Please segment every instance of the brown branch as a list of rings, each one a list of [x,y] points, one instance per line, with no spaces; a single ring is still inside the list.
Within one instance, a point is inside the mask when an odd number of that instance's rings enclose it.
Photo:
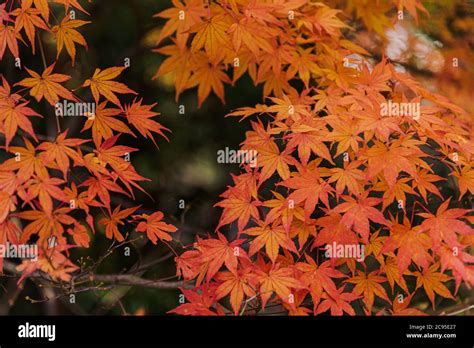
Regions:
[[[129,274],[91,274],[90,276],[78,279],[78,281],[89,279],[92,283],[93,281],[111,284],[133,286],[139,286],[151,288],[162,289],[176,289],[180,287],[186,286],[184,281],[165,281],[141,278],[137,276]]]
[[[92,274],[82,276],[75,279],[75,282],[99,282],[118,285],[139,286],[160,289],[177,289],[180,287],[187,287],[184,281],[167,281],[148,279],[141,278],[137,276],[129,274]],[[4,269],[9,272],[15,275],[19,275],[15,265],[9,261],[4,260]],[[34,271],[28,278],[47,280],[48,276],[47,274],[41,271]]]

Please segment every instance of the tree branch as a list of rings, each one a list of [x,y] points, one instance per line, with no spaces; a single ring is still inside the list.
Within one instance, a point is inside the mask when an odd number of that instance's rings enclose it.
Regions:
[[[185,286],[185,282],[181,281],[164,281],[148,279],[144,279],[134,275],[128,274],[92,274],[89,276],[85,276],[77,279],[77,281],[83,281],[88,279],[92,282],[96,281],[99,282],[111,284],[133,286],[139,286],[151,288],[162,289],[176,289],[180,287]]]
[[[148,279],[141,278],[135,275],[127,274],[99,274],[89,273],[81,276],[75,279],[74,283],[99,282],[114,285],[138,286],[159,289],[177,289],[180,287],[189,287],[184,281],[167,281]],[[10,273],[15,275],[19,275],[15,265],[11,261],[4,260],[4,269]],[[45,273],[41,271],[35,271],[28,278],[47,280],[49,276]]]

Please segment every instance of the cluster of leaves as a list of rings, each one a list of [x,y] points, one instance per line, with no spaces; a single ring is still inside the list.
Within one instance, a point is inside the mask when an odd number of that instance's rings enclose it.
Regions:
[[[47,66],[41,35],[49,35],[56,42],[57,58],[65,47],[74,66],[76,44],[87,47],[86,40],[77,29],[90,22],[75,19],[77,9],[84,15],[89,15],[77,0],[27,0],[19,1],[11,0],[0,5],[0,60],[8,59],[8,50],[15,59],[9,61],[22,66],[18,40],[27,46],[21,35],[26,35],[33,54],[39,55],[35,42],[41,46],[44,71],[37,72],[24,67],[29,76],[17,81],[8,81],[3,75],[0,90],[0,133],[3,138],[3,154],[9,158],[0,165],[0,243],[23,244],[37,243],[39,252],[38,260],[25,260],[18,268],[23,278],[37,270],[45,272],[55,280],[69,281],[72,273],[80,268],[69,257],[69,250],[74,247],[89,248],[91,233],[95,233],[95,222],[93,216],[104,216],[97,221],[107,238],[122,242],[131,230],[146,234],[152,243],[171,240],[171,233],[177,229],[163,221],[163,213],[139,214],[139,206],[122,208],[115,198],[122,196],[122,201],[133,201],[135,189],[144,191],[139,182],[147,180],[137,172],[129,159],[135,148],[119,144],[119,136],[124,133],[136,137],[136,133],[155,142],[154,133],[167,138],[163,132],[167,129],[153,119],[159,113],[152,110],[156,104],[148,105],[136,98],[131,103],[124,103],[118,97],[137,93],[116,80],[126,67],[113,67],[95,70],[92,77],[81,83],[77,82],[75,90],[65,86],[72,76],[55,72],[56,61]],[[77,115],[83,125],[82,131],[73,138],[68,130],[61,130],[61,118],[56,104],[65,100],[75,103],[92,103],[96,105],[95,112],[87,111]],[[58,127],[56,136],[52,137],[36,134],[33,118],[41,118],[54,125],[54,117]],[[41,116],[30,105],[33,99],[38,103],[44,103],[46,111]],[[0,272],[3,261],[0,257]],[[18,76],[27,75],[19,71]]]
[[[157,77],[174,73],[177,99],[183,90],[197,87],[199,105],[213,92],[224,101],[224,84],[232,84],[247,72],[256,85],[263,84],[263,92],[269,103],[239,109],[229,115],[254,119],[240,149],[257,151],[257,166],[244,165],[216,205],[223,209],[216,237],[198,238],[192,247],[177,258],[178,275],[195,284],[195,288],[183,291],[188,301],[171,312],[190,315],[228,314],[224,306],[230,302],[233,314],[254,313],[275,307],[292,315],[320,314],[328,311],[332,314],[423,314],[420,310],[408,307],[412,296],[425,294],[434,308],[437,297],[453,299],[461,284],[474,285],[474,257],[468,253],[474,244],[471,211],[461,208],[461,200],[473,194],[472,124],[465,122],[464,111],[442,96],[431,92],[385,59],[375,64],[365,50],[344,37],[350,27],[341,20],[341,11],[309,0],[224,0],[208,3],[203,0],[173,0],[174,7],[155,15],[167,19],[159,40],[171,40],[171,44],[155,50],[169,56],[158,69]],[[426,12],[419,1],[380,2],[385,10],[367,15],[374,2],[355,8],[360,18],[370,18],[365,24],[380,33],[396,20],[397,9],[416,15],[417,9]],[[362,262],[349,257],[324,259],[325,245],[364,245],[365,257]],[[421,103],[420,117],[399,116],[381,117],[381,106],[390,100],[396,103]],[[220,231],[224,225],[228,228],[235,238],[226,238]],[[453,183],[451,190],[445,190],[447,180]]]

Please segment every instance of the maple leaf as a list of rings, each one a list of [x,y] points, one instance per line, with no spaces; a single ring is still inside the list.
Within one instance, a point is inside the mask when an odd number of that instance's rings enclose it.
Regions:
[[[0,223],[3,223],[7,218],[8,214],[16,209],[15,203],[15,199],[14,195],[13,198],[8,192],[1,190],[0,193]]]
[[[43,97],[53,106],[57,105],[60,96],[73,101],[77,101],[72,92],[62,86],[60,83],[67,81],[71,78],[70,76],[61,74],[51,74],[56,64],[54,63],[46,68],[41,75],[27,68],[25,68],[32,77],[26,78],[15,84],[29,88],[30,88],[30,95],[34,97],[37,101],[41,101]]]
[[[361,73],[358,77],[357,81],[359,88],[366,92],[369,96],[375,99],[383,92],[391,91],[391,89],[388,85],[389,80],[391,77],[391,73],[387,64],[387,60],[384,56],[379,63],[372,68],[374,69],[369,69],[367,65],[363,64],[362,66]]]
[[[93,96],[96,103],[98,103],[100,96],[101,95],[114,104],[121,107],[120,101],[114,93],[125,94],[137,94],[136,92],[128,88],[125,84],[111,80],[115,78],[121,74],[127,67],[112,67],[103,70],[96,68],[91,79],[88,79],[84,82],[83,87],[90,87]]]
[[[112,167],[116,171],[111,175],[115,178],[119,178],[131,194],[132,198],[135,198],[133,191],[132,186],[138,189],[144,193],[147,194],[145,190],[136,182],[141,181],[149,181],[151,180],[144,177],[137,173],[135,169],[131,163],[124,160],[120,163]]]
[[[140,187],[137,181],[150,181],[138,174],[130,162],[125,160],[124,156],[138,150],[136,148],[120,145],[114,146],[120,135],[118,134],[105,140],[95,151],[97,155],[97,161],[103,165],[109,164],[115,172],[110,174],[115,181],[118,177],[129,191],[134,198],[132,186],[146,193],[144,189]],[[102,165],[97,168],[103,169]],[[89,163],[87,166],[91,167]]]
[[[415,20],[415,21],[418,26],[418,10],[425,13],[427,15],[429,15],[429,13],[424,6],[420,0],[394,0],[395,3],[397,3],[398,10],[401,11],[405,8]]]
[[[122,109],[112,108],[106,108],[107,101],[98,104],[93,116],[88,118],[84,125],[83,129],[80,131],[82,132],[88,129],[92,128],[92,137],[97,147],[101,144],[102,139],[108,139],[113,137],[113,131],[116,131],[120,133],[126,133],[134,135],[126,124],[114,116],[122,114]]]
[[[120,134],[115,135],[115,136],[108,138],[102,143],[100,145],[95,152],[96,152],[98,160],[103,163],[108,164],[116,171],[118,172],[122,169],[122,165],[129,165],[131,164],[124,159],[125,154],[129,154],[138,150],[137,148],[133,148],[128,146],[120,145],[115,145],[120,135]]]
[[[440,181],[445,179],[437,175],[429,173],[427,169],[420,169],[415,177],[414,177],[413,188],[417,188],[420,193],[425,201],[427,201],[427,192],[431,192],[441,198],[442,196],[438,189],[432,182]]]
[[[106,237],[110,239],[115,238],[119,242],[123,242],[124,238],[118,229],[118,225],[124,225],[126,222],[122,221],[135,212],[140,206],[128,208],[120,210],[121,206],[119,205],[113,210],[112,214],[101,219],[99,222],[100,225],[105,225],[105,229]]]
[[[397,316],[426,316],[427,314],[418,309],[414,308],[410,308],[408,307],[414,294],[414,293],[404,298],[401,294],[397,295],[397,300],[393,300],[393,309],[391,310],[391,314]]]
[[[305,305],[304,301],[307,294],[306,290],[299,290],[295,291],[295,296],[294,303],[292,304],[283,303],[283,307],[287,310],[288,310],[288,315],[291,316],[308,316],[311,312],[312,311],[308,308],[303,306]]]
[[[317,57],[316,55],[312,54],[313,48],[304,49],[298,48],[298,50],[294,52],[293,57],[291,61],[287,72],[288,74],[288,78],[293,78],[297,72],[299,77],[308,88],[309,81],[312,73],[318,72],[320,69],[316,63]]]
[[[416,289],[423,287],[427,295],[431,302],[434,310],[435,306],[434,298],[435,300],[435,293],[445,298],[454,299],[451,293],[448,289],[443,283],[448,281],[452,278],[447,275],[436,271],[439,269],[439,263],[435,263],[427,269],[422,272],[417,272],[412,273],[417,277]]]
[[[356,234],[349,228],[345,224],[341,222],[342,218],[341,214],[333,213],[329,213],[329,214],[320,218],[316,219],[316,225],[323,228],[318,232],[313,242],[312,248],[327,244],[331,244],[334,242],[341,245],[347,245],[351,244],[353,245],[358,243],[358,238]]]
[[[152,132],[154,132],[162,136],[168,140],[168,139],[162,130],[170,131],[168,129],[157,122],[151,119],[151,118],[160,114],[151,110],[156,106],[156,103],[151,105],[141,105],[142,100],[136,101],[134,100],[132,104],[125,106],[124,112],[127,118],[128,122],[134,126],[140,133],[140,134],[146,138],[151,138],[154,144],[157,146],[154,138]]]
[[[141,221],[136,228],[137,232],[146,232],[148,237],[153,244],[157,244],[157,240],[159,239],[163,241],[170,241],[173,239],[169,233],[176,232],[177,228],[174,226],[163,222],[163,213],[158,211],[150,215],[146,214],[142,214],[140,217],[146,219],[146,221]]]
[[[44,211],[48,214],[52,213],[53,207],[53,202],[52,197],[59,201],[68,202],[67,197],[63,191],[59,186],[65,182],[60,179],[56,178],[44,177],[37,177],[39,178],[31,179],[27,184],[27,195],[26,200],[27,202],[38,197],[40,204]]]
[[[198,243],[198,248],[202,254],[202,259],[204,262],[208,262],[207,276],[205,277],[209,280],[216,274],[223,265],[232,272],[237,272],[238,258],[241,257],[247,257],[245,251],[239,246],[246,240],[242,239],[237,239],[229,243],[222,233],[217,232],[218,239],[213,239],[203,240]]]
[[[42,17],[44,18],[45,22],[48,22],[49,16],[49,9],[48,0],[33,0],[35,6],[39,11]]]
[[[175,45],[170,45],[154,50],[154,51],[168,56],[160,66],[153,78],[154,79],[169,74],[173,74],[175,83],[176,95],[176,101],[178,101],[180,95],[185,89],[190,88],[189,82],[194,66],[195,58],[191,51],[186,46],[182,47]],[[217,87],[216,90],[220,90]]]
[[[208,13],[205,5],[202,0],[187,0],[183,2],[179,0],[172,0],[174,7],[166,9],[159,13],[154,15],[153,17],[167,18],[168,20],[161,30],[159,36],[157,43],[158,44],[165,38],[170,36],[176,32],[176,36],[179,47],[183,47],[190,34],[190,29],[195,25],[201,22],[201,18],[206,16]]]
[[[67,208],[59,208],[50,213],[40,210],[36,210],[22,211],[16,214],[18,217],[25,220],[32,221],[23,230],[20,239],[20,243],[26,243],[32,234],[39,234],[39,243],[43,243],[49,239],[47,238],[53,237],[60,238],[64,231],[63,225],[71,225],[78,222],[74,218],[69,215],[71,209]]]
[[[361,161],[353,161],[341,168],[331,168],[330,171],[331,175],[328,181],[330,183],[336,182],[336,192],[342,194],[347,187],[348,192],[358,195],[362,192],[362,187],[361,183],[365,179],[363,171],[357,168],[361,165]]]
[[[239,108],[235,111],[226,115],[226,117],[231,116],[242,116],[241,121],[252,115],[257,114],[261,114],[267,111],[267,105],[262,104],[258,104],[254,107],[243,107]]]
[[[25,147],[16,146],[8,148],[8,151],[15,154],[15,158],[11,158],[4,162],[2,166],[2,170],[19,170],[16,174],[18,179],[20,183],[27,181],[29,179],[35,174],[39,177],[48,177],[48,172],[44,164],[42,159],[38,155],[34,146],[28,139],[24,139]],[[18,162],[17,158],[22,159]]]
[[[470,166],[463,166],[459,171],[455,171],[450,174],[451,175],[456,177],[458,182],[460,193],[460,197],[461,197],[468,191],[472,194],[474,194],[474,169]]]
[[[58,279],[67,282],[71,281],[71,273],[72,273],[80,268],[71,262],[62,252],[66,251],[72,247],[68,245],[58,245],[58,246],[44,250],[44,248],[39,248],[40,254],[37,261],[25,260],[15,269],[18,271],[23,273],[18,281],[18,284],[22,282],[25,278],[37,270],[40,270],[50,275],[54,279]]]
[[[213,316],[215,316],[218,314],[209,308],[215,303],[216,299],[216,293],[215,295],[216,288],[216,284],[205,284],[200,287],[193,289],[187,289],[179,288],[189,302],[182,304],[176,308],[167,313],[172,313],[184,315]]]
[[[301,289],[306,287],[294,276],[294,272],[291,268],[275,266],[277,267],[270,269],[267,273],[259,270],[258,279],[260,283],[260,296],[262,300],[262,310],[265,306],[274,292],[284,303],[291,303],[290,296],[292,293],[291,289]]]
[[[176,273],[178,277],[182,277],[187,280],[193,279],[197,277],[196,282],[196,286],[199,286],[203,280],[208,267],[208,263],[203,261],[202,254],[199,250],[189,250],[178,256],[175,259],[177,269]]]
[[[257,220],[259,219],[259,214],[258,207],[261,203],[252,199],[252,197],[248,191],[233,191],[233,195],[214,205],[224,208],[220,221],[216,229],[219,229],[221,226],[232,223],[233,221],[238,220],[238,228],[239,232],[243,230],[248,223],[251,217]]]
[[[95,201],[94,198],[90,196],[88,191],[84,191],[79,193],[76,184],[73,182],[70,187],[65,187],[64,192],[68,198],[69,202],[73,204],[74,208],[83,210],[87,213],[89,213],[89,207],[91,206],[98,207],[103,206],[99,202]],[[96,179],[94,178],[88,178],[91,179]],[[90,227],[93,229],[93,226]]]
[[[342,316],[344,312],[350,315],[354,316],[355,312],[349,303],[356,300],[360,298],[360,296],[357,296],[351,293],[344,292],[344,287],[341,287],[331,294],[324,292],[322,296],[322,301],[318,307],[315,314],[325,313],[329,309],[332,316]]]
[[[373,233],[372,233],[369,239],[369,243],[365,245],[365,257],[370,256],[368,255],[373,255],[378,262],[382,265],[384,264],[383,252],[382,251],[383,245],[384,245],[387,238],[386,236],[381,236],[379,235],[381,231],[382,230],[379,230]]]
[[[329,206],[328,199],[328,193],[332,191],[331,186],[321,179],[317,168],[311,168],[309,164],[308,167],[301,167],[299,174],[280,183],[281,185],[295,190],[289,195],[288,199],[293,200],[295,205],[305,201],[304,208],[305,218],[309,219],[315,208],[318,201],[322,201],[327,206]]]
[[[271,34],[265,30],[265,28],[259,25],[254,21],[253,21],[248,18],[243,18],[238,22],[231,24],[227,32],[232,34],[232,44],[235,51],[240,52],[243,45],[251,51],[254,56],[258,56],[261,49],[271,53],[273,49],[269,41]]]
[[[15,29],[14,26],[6,25],[0,22],[0,59],[2,59],[6,49],[8,47],[10,51],[15,58],[19,58],[19,51],[17,39],[22,37]]]
[[[272,140],[271,140],[255,148],[258,154],[256,162],[258,167],[262,167],[259,182],[260,184],[270,178],[274,174],[275,170],[281,178],[285,179],[289,179],[290,173],[289,164],[294,164],[295,162],[294,158],[290,154],[291,150],[285,150],[281,153],[276,143]]]
[[[31,7],[32,5],[32,0],[27,1],[22,1],[21,6],[10,13],[16,17],[15,24],[15,29],[18,33],[22,29],[24,29],[29,40],[32,46],[33,55],[35,52],[35,39],[36,27],[49,31],[49,29],[43,19],[38,16],[41,12],[37,9]]]
[[[467,264],[468,263],[474,263],[474,256],[471,255],[461,250],[454,250],[450,248],[444,246],[437,250],[436,254],[440,256],[441,272],[443,272],[447,269],[452,270],[454,279],[456,283],[456,288],[455,292],[457,292],[462,281],[464,280],[468,286],[473,284],[473,282],[471,270]]]
[[[342,118],[337,118],[328,116],[330,117],[326,117],[328,123],[333,129],[330,133],[327,138],[332,141],[337,142],[337,150],[335,156],[339,156],[341,154],[345,152],[350,148],[356,153],[359,151],[359,142],[363,141],[362,137],[359,135],[360,131],[360,127],[358,123],[352,120],[346,120]]]
[[[376,141],[374,145],[367,150],[368,166],[367,174],[370,179],[381,172],[383,172],[384,177],[390,187],[395,185],[397,177],[401,171],[406,172],[415,177],[417,172],[414,159],[421,156],[422,152],[415,146],[423,144],[415,139],[406,139],[401,139],[394,142],[388,147],[383,143]]]
[[[417,215],[424,217],[425,219],[420,226],[420,231],[428,231],[432,241],[434,250],[439,248],[442,241],[446,242],[448,246],[452,248],[461,246],[460,245],[456,234],[465,235],[474,235],[474,229],[469,226],[464,222],[458,219],[465,216],[468,211],[464,209],[448,209],[451,199],[449,199],[441,204],[438,208],[436,215],[429,213],[418,213]]]
[[[299,251],[306,247],[306,242],[310,236],[316,236],[317,234],[314,220],[304,221],[304,216],[303,218],[296,220],[292,225],[290,229],[290,233],[289,234],[292,239],[296,236],[298,237]]]
[[[77,246],[88,248],[89,246],[90,241],[90,237],[87,231],[86,227],[80,224],[76,224],[73,229],[68,229],[67,231],[73,238],[73,239]]]
[[[259,24],[264,25],[268,24],[281,25],[281,23],[272,13],[275,9],[275,5],[268,3],[262,3],[257,0],[250,0],[246,5],[244,12],[245,16],[250,18],[254,18]]]
[[[317,123],[319,122],[312,122],[311,126],[299,125],[295,123],[292,127],[292,133],[287,136],[288,141],[287,146],[287,151],[297,147],[298,151],[298,155],[303,164],[307,164],[312,153],[326,160],[332,164],[334,163],[331,157],[331,155],[327,147],[322,141],[326,141],[327,132],[325,126],[325,122]]]
[[[336,17],[341,12],[340,10],[332,9],[326,6],[320,6],[312,19],[313,21],[313,28],[320,34],[324,29],[329,35],[336,36],[340,34],[339,29],[349,27]]]
[[[356,285],[352,291],[355,296],[363,295],[363,301],[366,306],[369,313],[371,312],[375,296],[383,299],[390,303],[390,300],[385,290],[380,284],[388,280],[385,277],[378,275],[378,271],[374,271],[368,274],[363,273],[365,272],[358,271],[356,276],[352,277],[345,281]]]
[[[267,226],[259,222],[259,226],[247,229],[242,233],[256,237],[251,242],[249,252],[249,256],[253,255],[264,246],[266,253],[272,262],[275,263],[280,247],[284,248],[297,253],[296,247],[282,226],[273,225],[271,226]]]
[[[431,246],[431,241],[428,235],[422,231],[420,226],[411,227],[407,218],[405,216],[403,224],[392,224],[390,236],[385,242],[382,251],[385,252],[390,252],[398,249],[396,260],[398,265],[398,270],[399,274],[403,274],[408,268],[412,261],[423,269],[427,269],[431,261],[431,257],[428,251]]]
[[[31,116],[43,117],[37,113],[33,110],[27,106],[29,102],[18,104],[10,100],[0,100],[0,121],[3,126],[3,131],[5,135],[5,140],[6,148],[8,149],[10,143],[17,131],[18,127],[19,127],[31,136],[37,141],[37,137],[36,136],[32,125],[29,119],[30,115]]]
[[[90,199],[94,199],[97,195],[103,204],[110,209],[110,192],[114,192],[123,194],[127,195],[126,191],[125,191],[115,182],[104,176],[98,175],[98,177],[89,177],[80,185],[88,187],[87,194]]]
[[[379,210],[373,207],[380,203],[380,199],[363,195],[357,201],[355,198],[348,196],[344,196],[345,201],[334,208],[331,212],[340,213],[344,213],[341,222],[348,228],[354,227],[352,228],[361,235],[365,243],[367,243],[370,232],[370,225],[369,220],[380,224],[387,225],[387,221]]]
[[[1,190],[11,195],[17,191],[17,190],[20,186],[21,179],[18,178],[14,171],[6,170],[2,170],[2,168],[0,165],[0,190]]]
[[[248,269],[246,272],[240,271],[236,273],[230,272],[221,272],[216,275],[215,280],[223,282],[216,288],[216,301],[230,294],[230,303],[235,315],[237,315],[239,311],[245,295],[249,297],[255,296],[254,283],[254,277]]]
[[[304,285],[310,289],[310,293],[312,298],[315,312],[324,292],[338,296],[337,295],[337,288],[332,278],[342,278],[347,276],[331,266],[329,261],[326,261],[319,265],[309,256],[305,254],[306,262],[300,262],[296,264],[296,268],[303,273],[300,278]]]
[[[287,95],[283,95],[282,99],[278,98],[268,98],[275,104],[270,106],[266,107],[265,111],[271,113],[276,113],[275,121],[281,121],[290,118],[294,119],[296,121],[300,120],[302,117],[307,118],[312,116],[309,110],[307,105],[303,104],[298,104],[298,101],[290,99]],[[313,129],[307,126],[306,129],[302,129],[308,131]],[[295,131],[297,131],[295,126]]]
[[[399,268],[396,257],[388,257],[382,265],[381,263],[381,271],[385,274],[393,292],[394,287],[395,283],[399,285],[406,293],[409,293],[407,285],[403,275],[408,274],[408,272],[400,273]]]
[[[301,208],[290,204],[289,199],[284,197],[277,192],[273,191],[271,192],[275,197],[275,199],[264,201],[263,206],[271,208],[271,209],[266,215],[265,220],[265,224],[269,224],[275,221],[276,219],[281,218],[282,222],[284,228],[286,233],[288,233],[294,217],[296,215],[300,220],[304,220],[303,212]]]
[[[7,4],[8,3],[2,3],[4,4],[0,5],[0,17],[1,23],[6,22],[11,22],[12,20],[9,14],[9,12],[7,12],[5,8]]]
[[[68,131],[59,134],[54,142],[44,141],[36,149],[44,151],[40,155],[46,165],[50,165],[53,160],[58,167],[62,172],[65,179],[70,166],[70,158],[77,164],[81,161],[81,157],[77,151],[74,148],[79,146],[89,141],[89,140],[74,138],[67,138]]]
[[[190,88],[198,86],[198,107],[201,107],[202,104],[210,94],[211,90],[218,96],[220,100],[224,103],[224,83],[231,83],[230,79],[227,74],[223,70],[223,65],[219,63],[209,62],[206,57],[201,57],[201,59],[196,59],[196,62],[193,66],[193,75],[190,77],[186,86]]]
[[[77,28],[87,24],[92,23],[90,21],[76,20],[71,20],[69,15],[66,15],[60,24],[52,27],[52,31],[55,36],[57,48],[57,55],[56,59],[58,59],[60,54],[65,46],[67,52],[72,60],[72,67],[75,63],[76,50],[75,43],[76,43],[87,48],[87,43],[85,39],[76,29]]]
[[[226,31],[228,30],[229,24],[226,16],[218,15],[213,17],[210,19],[205,19],[200,23],[195,25],[190,31],[196,34],[193,39],[191,49],[194,51],[204,48],[211,61],[216,62],[223,55],[223,49],[231,47],[229,37]]]
[[[382,191],[383,195],[382,210],[384,210],[391,204],[396,200],[398,203],[407,201],[406,194],[418,195],[412,188],[411,185],[411,178],[403,177],[398,179],[397,179],[394,185],[390,187],[385,179],[381,178],[373,187],[373,191]],[[406,207],[402,203],[401,210],[405,211]]]
[[[80,4],[78,1],[79,0],[52,0],[56,3],[63,4],[65,8],[65,12],[67,13],[70,11],[68,11],[71,6],[78,9],[84,13],[88,15],[90,15]]]

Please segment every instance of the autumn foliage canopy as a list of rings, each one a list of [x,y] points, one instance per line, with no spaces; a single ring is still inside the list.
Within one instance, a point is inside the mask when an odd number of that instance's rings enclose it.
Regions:
[[[472,116],[447,98],[428,89],[383,54],[378,55],[353,40],[355,29],[348,20],[351,15],[369,31],[384,37],[385,30],[397,22],[400,13],[417,20],[430,14],[419,0],[382,1],[370,14],[365,1],[257,0],[172,0],[173,6],[155,15],[158,24],[163,25],[154,52],[166,57],[153,78],[173,77],[177,101],[184,90],[195,89],[199,107],[213,94],[225,103],[225,90],[247,77],[263,89],[262,104],[242,106],[227,115],[231,123],[236,118],[249,125],[240,150],[258,153],[254,165],[244,162],[214,206],[222,212],[217,228],[177,252],[176,269],[187,301],[170,312],[188,315],[235,315],[278,312],[292,315],[325,314],[338,315],[421,315],[425,313],[409,303],[415,295],[431,302],[427,312],[434,310],[439,299],[455,299],[460,286],[474,286],[473,221],[470,208],[463,204],[474,192]],[[39,270],[66,284],[82,269],[68,258],[70,247],[90,248],[90,233],[105,233],[106,237],[120,244],[134,231],[145,235],[154,244],[171,242],[177,230],[159,210],[151,214],[139,213],[140,206],[123,207],[110,199],[112,192],[132,199],[144,180],[126,156],[138,149],[120,144],[125,137],[145,137],[156,144],[166,138],[167,128],[156,121],[155,101],[146,101],[120,80],[125,67],[96,67],[94,73],[71,85],[69,76],[55,70],[55,62],[45,62],[42,72],[24,67],[14,82],[3,78],[0,90],[0,131],[3,136],[2,149],[11,157],[0,165],[0,243],[37,243],[41,251],[38,261],[24,261],[18,267],[23,279]],[[38,52],[35,36],[38,31],[48,32],[57,43],[57,56],[68,55],[74,65],[77,50],[87,49],[87,41],[79,31],[91,22],[69,18],[71,8],[88,15],[78,1],[53,0],[65,9],[53,12],[47,0],[30,0],[0,5],[0,58]],[[62,100],[96,103],[96,112],[83,114],[83,128],[75,135],[61,128],[57,115],[57,136],[53,139],[38,136],[31,121],[44,116],[30,107],[33,100],[47,104],[53,114],[56,104]],[[327,256],[327,246],[363,246],[364,258]],[[387,103],[420,106],[417,118],[410,114],[382,115]]]

